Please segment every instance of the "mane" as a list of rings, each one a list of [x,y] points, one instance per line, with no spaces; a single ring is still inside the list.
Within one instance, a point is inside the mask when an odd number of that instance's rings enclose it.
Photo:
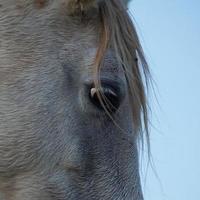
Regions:
[[[136,30],[132,21],[128,13],[125,5],[122,1],[118,0],[111,0],[107,1],[101,1],[99,5],[99,11],[101,19],[101,32],[99,42],[99,48],[98,48],[95,60],[95,76],[97,77],[95,80],[95,87],[100,89],[101,85],[99,75],[101,68],[101,64],[104,58],[104,56],[108,48],[112,48],[115,53],[117,58],[121,64],[123,68],[127,83],[128,87],[129,96],[132,112],[134,126],[135,132],[139,135],[141,139],[143,144],[145,133],[148,149],[149,147],[149,139],[148,116],[148,108],[147,96],[148,86],[151,79],[150,74],[149,68],[142,49]],[[98,97],[101,103],[105,105],[104,97],[99,93]],[[110,117],[109,110],[106,111]],[[106,106],[103,107],[106,109]]]

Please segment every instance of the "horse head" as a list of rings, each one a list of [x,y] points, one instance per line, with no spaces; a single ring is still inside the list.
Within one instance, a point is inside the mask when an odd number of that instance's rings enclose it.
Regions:
[[[6,200],[38,200],[95,199],[108,200],[124,199],[143,200],[140,184],[137,141],[142,135],[143,126],[147,131],[147,105],[145,87],[149,72],[134,26],[127,12],[125,2],[118,0],[0,0],[0,191]]]

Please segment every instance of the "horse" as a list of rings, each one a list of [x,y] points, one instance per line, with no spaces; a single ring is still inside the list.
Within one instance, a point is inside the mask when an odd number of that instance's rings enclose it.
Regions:
[[[143,137],[148,135],[148,106],[146,86],[150,75],[149,69],[134,25],[127,9],[127,1],[117,0],[0,0],[0,186],[1,200],[123,200],[143,200],[139,164],[139,144]]]

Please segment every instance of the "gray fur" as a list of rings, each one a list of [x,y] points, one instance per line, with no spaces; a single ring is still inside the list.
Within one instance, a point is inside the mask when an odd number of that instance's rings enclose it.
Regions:
[[[99,19],[97,14],[89,15],[87,20],[82,20],[78,17],[68,16],[62,8],[62,0],[50,0],[47,6],[41,9],[36,8],[32,0],[0,0],[0,186],[1,200],[95,200],[142,200],[138,167],[138,161],[136,141],[136,137],[133,132],[131,113],[129,106],[125,78],[120,71],[112,52],[107,52],[101,77],[111,80],[117,80],[125,95],[119,109],[114,117],[118,124],[125,132],[121,131],[109,118],[106,114],[96,109],[89,101],[85,84],[92,79],[92,65],[98,44]]]

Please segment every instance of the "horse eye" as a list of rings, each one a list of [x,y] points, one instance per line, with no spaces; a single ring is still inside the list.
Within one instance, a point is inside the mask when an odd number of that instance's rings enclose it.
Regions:
[[[99,98],[98,93],[98,89],[97,89],[94,87],[90,89],[90,99],[93,104],[94,105],[101,110],[105,110],[105,109],[109,111],[110,112],[114,112],[119,108],[120,104],[120,97],[119,92],[115,91],[113,88],[109,87],[101,87],[103,88],[99,89],[99,92],[101,96],[102,102]]]

